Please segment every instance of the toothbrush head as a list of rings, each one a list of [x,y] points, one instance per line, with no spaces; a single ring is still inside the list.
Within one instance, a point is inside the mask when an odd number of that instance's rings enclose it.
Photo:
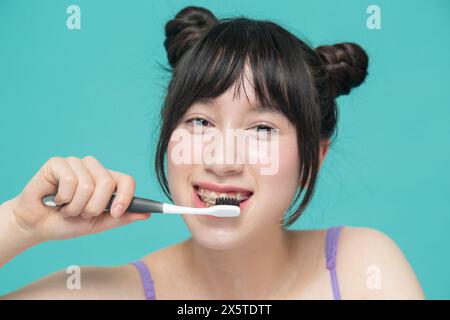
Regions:
[[[217,216],[220,217],[232,217],[239,216],[240,214],[240,210],[239,203],[240,205],[240,200],[234,198],[224,197],[220,197],[215,200],[215,206],[209,208],[212,209],[211,215]]]
[[[218,217],[236,217],[240,215],[240,207],[232,205],[217,205],[215,206],[209,207],[208,214],[211,215]]]
[[[216,197],[215,204],[216,206],[221,205],[226,205],[235,206],[239,207],[241,201],[235,198],[225,197],[218,197],[217,199]]]

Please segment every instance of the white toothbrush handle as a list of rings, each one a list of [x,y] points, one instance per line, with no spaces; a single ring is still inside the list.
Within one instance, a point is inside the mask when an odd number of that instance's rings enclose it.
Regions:
[[[163,213],[166,214],[211,214],[212,209],[210,208],[212,207],[204,208],[196,208],[184,207],[170,204],[166,203],[163,203]]]

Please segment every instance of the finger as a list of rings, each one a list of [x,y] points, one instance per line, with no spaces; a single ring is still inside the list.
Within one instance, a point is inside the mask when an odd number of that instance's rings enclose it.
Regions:
[[[128,214],[128,211],[126,214],[120,217],[116,218],[108,214],[105,214],[97,217],[95,224],[92,229],[92,233],[101,232],[113,228],[129,224],[136,221],[145,220],[151,217],[151,213],[134,213]]]
[[[109,170],[110,174],[112,175],[114,179],[117,183],[117,189],[115,198],[111,206],[111,215],[116,218],[122,216],[130,205],[135,193],[136,184],[134,178],[128,175],[115,171]]]
[[[93,177],[95,185],[95,189],[81,217],[90,218],[102,214],[110,200],[112,195],[116,188],[116,182],[112,176],[109,172],[98,160],[91,156],[87,156],[82,159],[82,161],[92,177]]]
[[[73,198],[76,188],[78,184],[78,179],[75,173],[69,164],[63,158],[59,157],[52,157],[46,164],[42,172],[42,175],[45,181],[57,188],[57,192],[55,196],[55,204],[60,205],[70,202]]]
[[[69,217],[78,216],[83,212],[86,205],[91,197],[94,190],[95,186],[94,182],[89,172],[80,159],[76,157],[68,157],[66,160],[67,162],[75,173],[78,179],[78,184],[74,195],[72,200],[67,204],[60,209],[61,214],[65,217]]]

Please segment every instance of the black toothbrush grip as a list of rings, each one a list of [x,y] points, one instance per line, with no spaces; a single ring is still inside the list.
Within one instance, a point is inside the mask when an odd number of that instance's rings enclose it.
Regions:
[[[146,213],[150,212],[155,213],[163,213],[163,203],[156,201],[151,200],[137,197],[133,197],[133,199],[130,205],[125,211],[133,212],[138,213]],[[105,210],[110,211],[112,203],[113,202],[115,198],[115,194],[113,194],[108,204],[105,209]]]

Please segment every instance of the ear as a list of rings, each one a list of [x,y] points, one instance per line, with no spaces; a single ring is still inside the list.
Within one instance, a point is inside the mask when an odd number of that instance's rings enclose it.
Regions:
[[[324,159],[329,149],[330,143],[329,139],[327,139],[320,142],[320,164],[319,169],[322,166]]]

